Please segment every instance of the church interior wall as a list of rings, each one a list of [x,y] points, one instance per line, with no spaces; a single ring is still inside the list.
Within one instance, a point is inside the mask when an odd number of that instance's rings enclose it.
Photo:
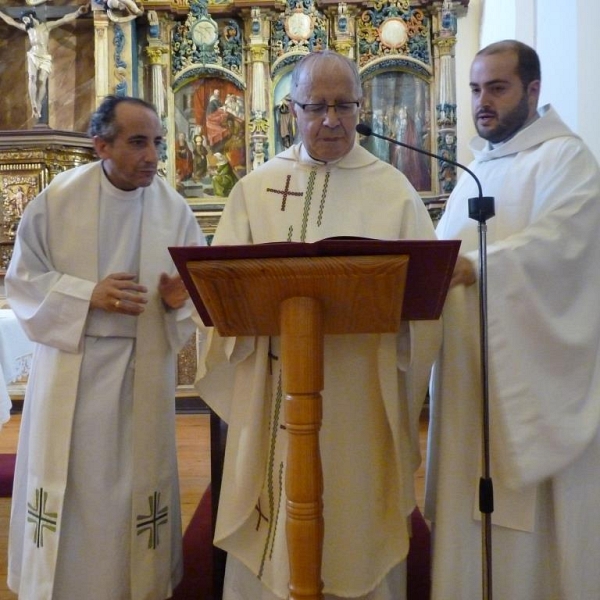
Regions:
[[[83,132],[87,130],[90,115],[95,107],[95,70],[94,47],[94,29],[91,20],[81,19],[76,22],[71,31],[61,28],[55,30],[50,51],[57,65],[57,69],[49,79],[49,104],[50,126],[58,130]]]
[[[30,109],[27,99],[27,67],[26,63],[27,41],[25,36],[19,31],[0,22],[0,130],[22,129],[29,126],[30,114]]]
[[[472,58],[480,47],[481,8],[481,0],[471,0],[468,11],[457,22],[457,40],[455,52],[456,76],[457,132],[457,161],[463,164],[469,164],[473,157],[468,147],[469,140],[477,134],[471,117],[470,104],[469,71]]]

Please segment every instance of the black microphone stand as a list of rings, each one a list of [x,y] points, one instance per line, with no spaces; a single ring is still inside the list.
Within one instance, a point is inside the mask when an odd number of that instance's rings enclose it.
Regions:
[[[367,137],[372,135],[376,137],[458,167],[470,174],[477,184],[478,196],[468,199],[469,217],[478,222],[479,270],[479,316],[480,338],[480,357],[482,396],[482,473],[479,484],[479,509],[482,516],[482,600],[492,600],[492,521],[491,516],[494,509],[493,490],[490,463],[490,427],[489,394],[488,328],[487,301],[487,220],[495,215],[494,198],[483,196],[482,186],[477,176],[468,168],[460,163],[374,132],[368,125],[360,123],[355,127],[358,133]]]
[[[478,222],[479,265],[479,301],[480,323],[480,355],[482,398],[482,474],[479,484],[479,507],[482,517],[482,594],[483,600],[492,600],[492,513],[494,509],[493,488],[490,465],[490,434],[488,358],[487,278],[487,220],[495,214],[493,197],[483,197],[479,181],[479,197],[469,198],[469,217]]]

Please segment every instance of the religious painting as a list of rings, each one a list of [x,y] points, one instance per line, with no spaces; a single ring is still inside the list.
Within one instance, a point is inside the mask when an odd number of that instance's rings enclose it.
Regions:
[[[198,206],[209,209],[213,204],[221,207],[236,182],[246,174],[245,115],[244,91],[223,78],[199,78],[178,90],[175,95],[175,146],[173,154],[175,165],[175,186],[182,195],[190,200],[193,207]]]
[[[431,152],[431,107],[429,83],[417,75],[402,71],[387,71],[376,75],[363,82],[364,98],[361,108],[360,120],[370,126],[374,132],[422,149]],[[433,190],[432,175],[432,162],[430,158],[412,150],[395,145],[373,136],[360,140],[361,144],[379,158],[391,164],[403,172],[419,192],[427,192]]]
[[[34,197],[37,192],[37,181],[28,181],[20,177],[5,177],[3,180],[2,201],[3,223],[3,234],[10,239],[15,239],[17,227],[26,205]]]
[[[16,236],[17,229],[24,210],[27,205],[38,193],[40,189],[40,179],[36,174],[29,175],[21,174],[17,175],[3,174],[0,177],[1,224],[0,235],[0,243],[2,247],[0,251],[0,272],[4,272],[8,266],[12,253],[12,249]]]
[[[291,111],[291,97],[290,93],[291,83],[291,70],[280,78],[274,89],[274,112],[275,134],[275,155],[289,147],[298,141],[298,135],[295,118]]]

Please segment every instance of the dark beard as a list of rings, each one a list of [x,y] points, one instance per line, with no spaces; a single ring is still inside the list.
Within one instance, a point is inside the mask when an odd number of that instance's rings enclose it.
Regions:
[[[503,117],[494,129],[488,131],[482,130],[477,126],[478,134],[483,138],[494,144],[506,141],[518,132],[528,120],[529,113],[528,98],[526,93],[523,93],[522,98],[514,109]]]

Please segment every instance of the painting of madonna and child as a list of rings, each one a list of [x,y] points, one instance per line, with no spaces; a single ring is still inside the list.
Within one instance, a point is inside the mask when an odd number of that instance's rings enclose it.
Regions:
[[[177,189],[186,198],[200,198],[204,202],[213,197],[222,201],[228,196],[235,183],[246,174],[245,122],[244,92],[228,81],[217,78],[202,78],[187,85],[175,94],[176,121],[175,162],[175,176]]]

